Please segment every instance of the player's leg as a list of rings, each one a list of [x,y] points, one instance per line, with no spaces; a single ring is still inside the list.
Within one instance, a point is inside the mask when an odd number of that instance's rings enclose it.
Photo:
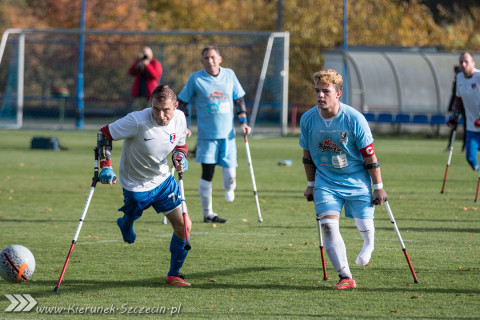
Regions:
[[[346,199],[345,204],[345,217],[354,218],[355,224],[364,241],[362,249],[356,258],[355,263],[362,266],[367,265],[371,258],[374,248],[375,227],[374,224],[374,206],[370,204],[372,200],[371,193],[360,196],[356,196],[352,199]]]
[[[314,198],[323,200],[315,203],[315,208],[321,223],[327,255],[334,268],[338,273],[340,278],[340,282],[332,288],[337,289],[342,289],[355,288],[356,284],[351,273],[348,262],[345,244],[339,229],[339,219],[343,204],[343,200],[338,198],[328,191],[317,188],[315,188]]]
[[[477,157],[479,145],[479,135],[475,132],[470,131],[466,131],[466,159],[467,161],[474,171],[479,171],[479,167]]]
[[[373,219],[359,219],[355,218],[355,224],[363,239],[364,243],[361,251],[354,262],[358,265],[363,265],[361,266],[367,265],[371,258],[372,253],[374,250],[374,242],[375,228]]]
[[[171,240],[170,247],[171,256],[170,263],[170,268],[166,278],[166,282],[173,285],[182,286],[190,286],[183,275],[180,271],[188,254],[188,250],[184,249],[186,241],[185,238],[184,225],[181,206],[178,207],[166,215],[174,230]],[[190,235],[191,225],[191,221],[188,213],[185,218],[187,225],[187,231]]]
[[[147,192],[134,192],[123,189],[124,200],[124,204],[118,211],[124,212],[124,216],[117,219],[117,224],[121,231],[124,241],[130,244],[134,242],[136,238],[136,234],[133,230],[133,225],[135,220],[141,217],[144,210],[150,206]]]
[[[213,212],[212,199],[212,182],[219,152],[218,140],[213,140],[199,139],[197,143],[196,161],[202,164],[202,175],[199,184],[199,188],[198,190],[204,218],[204,222],[215,223],[213,222],[222,223],[228,222],[226,221],[228,220],[220,218],[217,214]]]
[[[235,197],[234,191],[236,187],[236,176],[237,158],[236,143],[234,138],[232,139],[223,139],[219,141],[219,165],[223,167],[222,169],[223,179],[223,186],[225,190],[225,198],[227,202],[233,202]]]
[[[181,206],[181,192],[178,184],[172,176],[171,176],[152,192],[153,196],[152,205],[157,213],[164,212],[174,231],[172,235],[170,246],[171,257],[170,262],[170,268],[166,277],[165,281],[170,284],[180,286],[190,286],[190,284],[185,281],[184,277],[180,272],[189,251],[184,248],[186,242],[185,237],[184,219],[183,218]],[[191,221],[187,211],[185,219],[187,226],[187,231],[190,235],[191,225]]]

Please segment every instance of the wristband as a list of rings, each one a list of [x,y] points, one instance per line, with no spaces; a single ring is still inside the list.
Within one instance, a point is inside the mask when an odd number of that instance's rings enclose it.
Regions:
[[[315,183],[315,181],[307,181],[308,187],[314,187]]]
[[[245,124],[243,123],[247,124],[247,118],[245,117],[241,117],[239,118],[238,119],[238,120],[240,124]]]
[[[111,160],[103,160],[105,161],[101,161],[100,164],[100,168],[108,167],[112,167],[112,163]]]
[[[377,184],[373,184],[373,188],[374,190],[383,189],[383,183],[381,182]]]

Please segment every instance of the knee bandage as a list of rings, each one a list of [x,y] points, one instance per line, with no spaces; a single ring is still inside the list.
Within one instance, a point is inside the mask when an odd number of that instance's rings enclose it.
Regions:
[[[224,168],[226,167],[222,168],[223,172],[223,186],[226,191],[233,191],[236,187],[236,168]]]

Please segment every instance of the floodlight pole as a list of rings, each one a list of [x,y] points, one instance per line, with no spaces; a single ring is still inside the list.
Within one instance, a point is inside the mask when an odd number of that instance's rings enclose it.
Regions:
[[[85,20],[86,4],[86,0],[82,0],[81,5],[81,9],[80,30],[82,31],[79,36],[79,45],[78,62],[77,85],[77,104],[76,123],[77,129],[83,129],[84,123],[84,77],[83,73],[84,65],[84,60],[85,30]]]

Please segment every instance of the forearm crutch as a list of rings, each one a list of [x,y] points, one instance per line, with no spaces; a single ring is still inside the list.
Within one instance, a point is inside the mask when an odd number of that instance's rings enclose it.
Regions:
[[[407,252],[402,238],[400,234],[399,230],[397,226],[392,212],[388,202],[389,201],[385,200],[384,203],[391,222],[394,228],[401,246],[407,261],[415,283],[419,282],[416,275],[411,262],[410,260]]]
[[[182,214],[184,225],[185,240],[186,242],[184,248],[186,250],[190,250],[191,248],[188,231],[186,217],[187,213],[186,212],[186,206],[185,202],[186,202],[184,190],[183,181],[183,173],[178,173],[179,178],[178,181],[180,186],[181,196]]]
[[[95,156],[95,160],[94,175],[92,179],[92,182],[87,199],[74,236],[65,262],[58,281],[56,287],[54,288],[54,292],[58,292],[71,256],[74,247],[78,238],[80,232],[93,195],[96,185],[99,180],[98,154],[98,149],[96,146],[94,149]]]
[[[450,164],[452,156],[453,151],[453,147],[456,135],[456,125],[455,127],[452,131],[450,144],[449,147],[449,154],[446,166],[446,168],[443,181],[441,192],[442,194],[444,193],[444,189],[447,177]]]
[[[249,145],[247,136],[248,135],[244,134],[244,138],[248,163],[249,168],[253,187],[253,190],[256,202],[258,217],[258,222],[263,222],[263,219],[261,213],[258,196],[257,191],[254,174],[252,162],[251,158]]]
[[[324,279],[326,281],[328,280],[326,267],[324,251],[323,237],[322,232],[321,222],[319,218],[317,216],[317,225],[318,229],[319,245],[322,262],[322,264]]]

